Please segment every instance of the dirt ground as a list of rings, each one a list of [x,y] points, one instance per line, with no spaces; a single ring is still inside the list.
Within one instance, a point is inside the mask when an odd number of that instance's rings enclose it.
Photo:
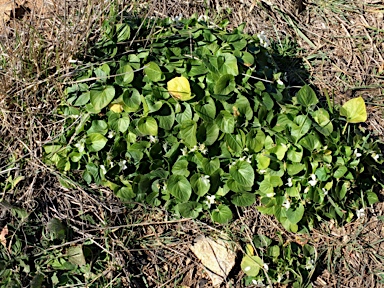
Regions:
[[[57,180],[56,172],[41,162],[42,146],[50,140],[51,131],[60,131],[61,118],[40,116],[51,115],[63,95],[63,82],[71,76],[72,67],[68,60],[76,58],[77,53],[82,53],[97,37],[101,21],[109,8],[107,1],[95,1],[90,7],[86,1],[14,1],[0,0],[0,53],[0,99],[1,119],[0,170],[8,165],[9,155],[14,155],[16,169],[0,175],[0,181],[5,181],[5,176],[23,176],[23,181],[9,193],[2,192],[1,199],[37,215],[44,224],[54,217],[64,220],[74,231],[76,239],[105,239],[100,245],[112,254],[117,264],[125,268],[118,274],[112,265],[104,272],[107,277],[123,277],[127,287],[172,287],[176,279],[181,287],[212,287],[208,276],[198,259],[190,250],[197,235],[218,236],[223,230],[229,233],[236,244],[259,231],[274,237],[279,230],[287,241],[294,241],[295,235],[286,232],[274,218],[262,215],[250,207],[240,212],[238,219],[228,227],[211,224],[207,221],[180,220],[174,222],[165,210],[137,205],[132,209],[123,205],[107,189],[83,188],[71,189],[63,188]],[[206,14],[213,20],[228,18],[233,28],[243,22],[247,23],[246,32],[253,34],[263,31],[283,49],[282,41],[292,41],[292,47],[301,52],[291,61],[296,61],[295,66],[282,62],[280,68],[290,74],[292,87],[309,80],[320,95],[329,94],[338,102],[360,95],[366,100],[369,112],[368,127],[379,136],[384,136],[383,104],[384,94],[384,3],[377,0],[348,1],[338,0],[310,0],[303,2],[295,0],[183,1],[156,0],[152,1],[121,1],[121,10],[131,11],[138,10],[144,15],[157,17],[201,15]],[[315,246],[326,262],[312,283],[315,287],[384,287],[377,276],[384,271],[383,251],[384,225],[380,218],[384,214],[382,202],[373,208],[365,222],[354,222],[340,228],[330,222],[312,232],[309,243]],[[221,287],[241,287],[242,271],[235,268]],[[11,220],[4,209],[0,214],[0,224]],[[305,68],[307,75],[302,74],[296,67]],[[106,227],[115,227],[107,236]],[[48,95],[42,103],[40,95]],[[41,47],[32,49],[37,42]],[[78,210],[86,211],[80,216]],[[284,51],[290,57],[290,51]]]

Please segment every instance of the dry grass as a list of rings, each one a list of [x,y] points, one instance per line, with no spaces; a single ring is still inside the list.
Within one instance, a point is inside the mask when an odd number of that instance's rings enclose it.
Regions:
[[[42,146],[61,134],[63,118],[53,112],[63,98],[63,83],[71,78],[73,71],[70,59],[76,59],[78,54],[84,54],[97,37],[103,19],[107,17],[110,1],[94,0],[76,1],[55,1],[55,5],[46,5],[11,20],[0,32],[0,184],[22,176],[23,180],[15,187],[0,191],[0,199],[11,205],[2,207],[0,228],[13,219],[7,209],[12,206],[23,208],[40,221],[43,226],[54,217],[61,219],[73,230],[73,240],[65,245],[83,242],[87,239],[109,256],[109,263],[98,277],[105,277],[112,285],[118,276],[127,287],[172,287],[177,284],[192,287],[209,287],[208,277],[188,248],[197,234],[216,235],[222,230],[228,232],[234,242],[251,238],[253,234],[262,233],[272,237],[280,230],[287,241],[294,241],[294,235],[285,232],[273,218],[262,216],[253,209],[242,210],[240,218],[228,227],[215,226],[202,222],[187,220],[174,221],[165,211],[136,205],[135,208],[123,206],[109,191],[82,187],[67,190],[59,185],[55,172],[41,162]],[[214,21],[229,17],[233,26],[245,21],[247,25],[246,31],[253,34],[263,31],[277,40],[277,44],[283,50],[285,36],[297,42],[299,55],[309,72],[311,82],[321,94],[327,91],[339,101],[361,94],[370,104],[370,127],[380,135],[384,133],[382,112],[384,79],[384,36],[383,5],[381,1],[309,0],[301,9],[282,0],[260,1],[252,0],[234,1],[173,1],[161,0],[132,2],[119,0],[120,6],[128,11],[139,11],[143,15],[159,17],[174,16],[180,13],[187,17],[195,13],[209,15]],[[365,223],[357,222],[338,228],[324,226],[320,231],[314,231],[309,241],[323,256],[325,269],[315,283],[315,287],[381,287],[378,278],[383,271],[383,222],[375,218],[382,216],[382,206],[378,206]],[[226,285],[241,287],[242,273],[237,270],[232,273]]]

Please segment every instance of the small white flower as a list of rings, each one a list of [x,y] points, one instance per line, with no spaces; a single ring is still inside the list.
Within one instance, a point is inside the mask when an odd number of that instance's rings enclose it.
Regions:
[[[322,188],[322,190],[324,194],[324,195],[328,195],[328,190],[327,190],[324,188]]]
[[[211,209],[211,205],[215,203],[215,195],[207,195],[206,197],[206,201],[203,201],[206,203],[209,209],[210,207]]]
[[[284,85],[284,83],[279,79],[276,81],[278,85]]]
[[[165,142],[162,146],[162,147],[166,153],[168,150],[168,144]]]
[[[242,156],[244,157],[239,158],[239,161],[245,161],[246,157],[247,156]]]
[[[265,174],[266,172],[267,171],[263,169],[258,172],[261,174]]]
[[[171,19],[173,22],[177,22],[181,20],[183,16],[183,15],[181,12],[180,14],[174,17],[171,17]]]
[[[262,30],[257,36],[259,38],[260,44],[261,45],[265,48],[266,48],[270,45],[270,41],[269,40],[265,34],[264,30],[263,32]]]
[[[264,263],[263,266],[264,270],[267,271],[269,270],[269,267],[267,263]]]
[[[74,145],[78,150],[81,154],[84,150],[84,144],[85,143],[79,142]]]
[[[112,130],[111,129],[108,133],[107,137],[110,139],[114,137],[116,133],[116,132]]]
[[[162,188],[162,190],[166,191],[167,189],[167,184],[168,183],[164,182]]]
[[[287,180],[289,181],[285,184],[289,187],[292,187],[293,183],[292,182],[292,178],[288,178]]]
[[[315,174],[311,174],[310,176],[312,180],[308,181],[308,182],[311,186],[315,186],[317,183],[316,175]]]
[[[280,274],[278,274],[277,279],[277,283],[280,283],[283,278],[284,277]]]
[[[161,187],[160,183],[157,183],[156,186],[159,190]]]
[[[314,265],[313,266],[314,262],[313,259],[307,258],[305,269],[309,270],[313,269]]]
[[[206,15],[200,15],[198,18],[198,22],[202,22],[201,21],[207,22],[209,19],[210,18]]]
[[[188,150],[187,147],[183,147],[185,148],[180,149],[182,153],[183,156],[186,156],[188,154]]]
[[[356,210],[356,214],[358,219],[366,217],[365,216],[365,212],[364,208],[360,208],[362,209]]]
[[[251,269],[251,267],[250,266],[246,266],[244,269],[244,272],[250,271]]]
[[[271,198],[275,196],[275,193],[273,192],[269,193],[268,193],[265,195],[269,198]]]
[[[127,169],[126,162],[128,161],[125,160],[123,160],[119,162],[119,165],[122,170],[123,170]]]
[[[199,145],[199,150],[203,155],[204,153],[204,155],[208,153],[208,151],[204,143],[200,144]]]
[[[375,161],[378,161],[379,157],[380,157],[379,154],[374,153],[373,152],[372,157]]]
[[[355,157],[358,158],[362,156],[362,154],[357,152],[359,151],[356,149],[355,148],[354,153]]]
[[[291,204],[289,200],[290,199],[285,199],[282,205],[282,207],[286,207],[284,208],[289,209]]]
[[[198,146],[196,144],[190,151],[190,152],[194,152],[198,150]]]
[[[252,160],[252,155],[249,155],[246,160],[246,163],[247,161],[250,165],[252,163],[251,158]]]
[[[107,171],[104,165],[100,165],[101,172],[104,176],[107,172]]]
[[[246,146],[243,150],[246,152],[250,151],[249,150]]]
[[[209,178],[211,177],[208,175],[201,175],[202,180],[204,185],[209,185],[210,181]]]
[[[258,283],[259,282],[254,279],[252,279],[252,284],[257,285]]]
[[[305,194],[309,192],[310,188],[308,187],[306,187],[304,191]]]
[[[159,141],[157,136],[154,136],[150,135],[149,138],[150,143],[157,143]]]
[[[113,168],[114,166],[114,162],[112,160],[110,163],[110,167]]]

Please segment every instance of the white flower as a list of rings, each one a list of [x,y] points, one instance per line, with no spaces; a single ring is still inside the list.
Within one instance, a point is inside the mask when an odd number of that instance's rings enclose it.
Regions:
[[[258,172],[261,174],[265,174],[266,172],[267,171],[263,169]]]
[[[111,129],[108,133],[107,137],[110,139],[114,137],[116,133],[116,132],[112,130]]]
[[[313,266],[314,262],[313,259],[307,258],[305,269],[309,270],[313,269],[314,265]]]
[[[215,195],[207,195],[206,198],[208,200],[204,201],[207,205],[209,209],[210,207],[211,209],[211,205],[215,203]]]
[[[273,192],[269,193],[268,193],[265,195],[269,198],[271,198],[275,196],[275,193]]]
[[[378,161],[379,157],[380,157],[379,154],[374,153],[373,152],[372,157],[375,161]]]
[[[251,158],[252,160],[252,155],[249,155],[246,160],[246,163],[247,161],[250,165],[252,163]]]
[[[285,184],[289,187],[292,187],[293,183],[292,182],[292,178],[288,178],[287,180],[289,181]]]
[[[357,147],[354,151],[354,154],[356,158],[358,158],[362,156],[362,154],[360,153],[358,153]]]
[[[163,184],[162,190],[166,191],[167,189],[167,184],[165,181]]]
[[[305,194],[309,192],[310,188],[308,187],[306,187],[304,191]]]
[[[149,138],[150,143],[157,143],[158,142],[158,138],[159,137],[155,136],[150,135]]]
[[[244,269],[244,272],[250,271],[251,269],[251,267],[250,266],[246,266]]]
[[[74,145],[78,150],[81,154],[84,150],[84,142],[83,144],[81,140],[80,142],[79,142]]]
[[[244,157],[239,158],[239,161],[245,161],[246,157],[247,156],[242,156]]]
[[[208,175],[201,175],[202,180],[204,185],[209,185],[210,181],[209,178],[211,177]]]
[[[324,195],[328,195],[328,190],[327,190],[324,188],[322,188],[322,190],[324,194]]]
[[[183,15],[181,12],[178,16],[172,17],[171,16],[171,21],[176,22],[180,21],[182,19]]]
[[[210,18],[206,15],[200,15],[198,18],[198,22],[202,21],[207,22],[209,19]]]
[[[119,165],[122,170],[123,170],[127,169],[126,162],[128,161],[125,160],[123,160],[119,162]]]
[[[168,150],[168,144],[165,142],[162,146],[165,152],[169,151]]]
[[[204,143],[200,144],[199,145],[199,150],[201,153],[205,155],[205,153],[206,155],[208,151]]]
[[[190,151],[190,152],[194,152],[198,150],[198,146],[196,144]]]
[[[110,163],[110,167],[113,168],[114,166],[114,162],[112,160]]]
[[[278,85],[284,85],[284,83],[279,79],[276,81]]]
[[[183,156],[186,156],[188,154],[188,150],[187,147],[183,147],[185,148],[180,149],[182,153]]]
[[[315,186],[317,183],[316,175],[315,174],[311,174],[310,176],[312,180],[308,181],[308,182],[311,186]]]
[[[107,171],[104,165],[100,165],[101,172],[104,176],[107,172]]]
[[[254,279],[252,279],[252,284],[257,285],[258,283],[259,282]]]
[[[360,208],[362,209],[356,210],[356,214],[358,219],[363,218],[365,217],[365,213],[364,208]]]
[[[264,31],[262,31],[256,36],[259,38],[260,44],[261,45],[265,48],[266,48],[270,45],[270,41],[269,40],[266,36]]]
[[[246,152],[250,151],[249,150],[246,146],[243,150]]]
[[[277,281],[276,279],[277,283],[280,283],[283,278],[284,277],[280,274],[278,274]]]
[[[282,205],[282,207],[286,207],[284,208],[289,209],[291,204],[289,200],[290,199],[285,199]]]
[[[269,270],[269,267],[267,263],[264,263],[263,266],[264,270],[267,271]]]

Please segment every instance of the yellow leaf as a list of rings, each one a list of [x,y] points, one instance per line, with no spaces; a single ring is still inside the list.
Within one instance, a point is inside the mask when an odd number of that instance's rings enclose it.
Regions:
[[[246,249],[246,254],[250,256],[253,256],[254,254],[254,249],[252,245],[250,244],[246,244],[245,251]]]
[[[191,95],[191,90],[189,82],[187,78],[180,76],[182,77],[176,77],[167,82],[167,86],[168,92],[175,98],[182,101],[186,101],[191,99],[193,98]]]
[[[123,107],[122,105],[118,103],[113,103],[115,104],[110,104],[109,106],[110,110],[116,113],[121,113],[123,111]]]
[[[343,105],[340,111],[340,114],[345,117],[346,117],[346,121],[349,123],[357,123],[364,122],[368,119],[367,118],[366,106],[364,100],[361,96],[356,98],[355,98],[348,101]]]

